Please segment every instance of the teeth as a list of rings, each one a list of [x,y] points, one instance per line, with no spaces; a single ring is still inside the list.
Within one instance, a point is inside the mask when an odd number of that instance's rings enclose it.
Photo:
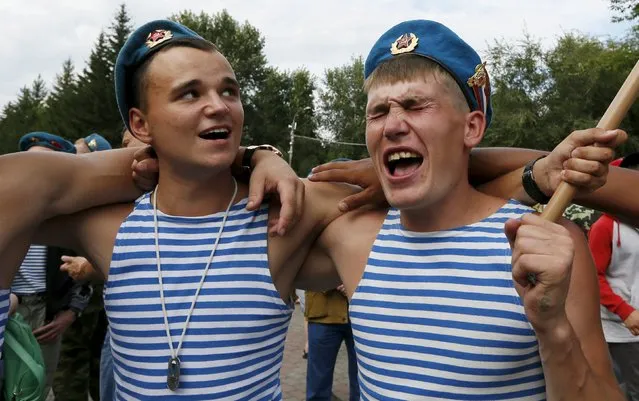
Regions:
[[[394,161],[407,158],[417,158],[421,157],[417,154],[412,152],[396,152],[388,155],[388,161]]]
[[[221,129],[217,129],[209,131],[208,133],[217,134],[224,134],[228,132],[228,130],[223,128],[219,128]]]

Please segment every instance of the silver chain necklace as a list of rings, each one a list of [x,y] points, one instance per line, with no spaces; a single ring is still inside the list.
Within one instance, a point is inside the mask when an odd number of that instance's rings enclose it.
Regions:
[[[164,296],[159,245],[159,236],[157,212],[157,196],[159,185],[155,188],[153,195],[153,209],[155,246],[161,304],[168,343],[171,353],[168,364],[167,375],[167,387],[174,392],[179,387],[180,371],[180,364],[179,355],[188,326],[198,298],[223,232],[230,209],[234,203],[238,190],[238,184],[233,176],[234,190],[233,195],[228,205],[217,236],[208,260],[187,315],[186,319],[177,348],[174,349],[169,326],[165,300]]]

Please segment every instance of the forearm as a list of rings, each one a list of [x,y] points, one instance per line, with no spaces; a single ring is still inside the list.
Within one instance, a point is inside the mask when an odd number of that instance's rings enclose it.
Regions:
[[[528,149],[495,147],[496,148],[476,148],[472,150],[469,165],[469,174],[470,180],[473,185],[479,185],[513,173],[524,167],[527,163],[543,155],[548,154],[546,152]],[[522,176],[519,175],[519,182]]]
[[[131,166],[134,159],[135,148],[90,153],[85,155],[71,155],[59,161],[54,160],[54,165],[50,167],[55,170],[48,179],[53,187],[50,207],[48,216],[74,213],[91,207],[113,203],[128,202],[135,200],[142,192],[133,182]]]
[[[614,167],[610,167],[608,177],[605,185],[593,193],[582,195],[578,195],[575,199],[575,203],[617,216],[622,220],[635,227],[639,227],[639,202],[636,201],[639,197],[639,172],[623,168]]]
[[[272,157],[279,157],[272,152],[264,150],[256,149],[248,162],[248,166],[244,166],[244,155],[248,148],[241,146],[238,151],[231,167],[232,174],[239,180],[247,184],[249,183],[252,169],[255,168],[258,163],[263,160],[267,160]]]
[[[583,352],[578,339],[567,317],[550,332],[537,333],[539,348],[546,385],[546,391],[547,401],[596,401],[605,400],[610,401],[625,400],[617,384],[608,381],[597,375],[590,365]]]
[[[522,176],[525,164],[533,160],[546,153],[540,151],[525,149],[495,148],[483,148],[474,150],[471,155],[469,175],[471,182],[480,190],[485,193],[498,197],[509,199],[516,199],[527,205],[533,205],[536,203],[525,191],[522,184]]]

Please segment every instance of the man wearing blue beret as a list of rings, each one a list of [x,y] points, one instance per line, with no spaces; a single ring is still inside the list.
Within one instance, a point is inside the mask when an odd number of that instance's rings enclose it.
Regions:
[[[76,150],[73,143],[59,136],[46,132],[39,131],[26,134],[19,139],[19,151],[56,151],[74,154]]]
[[[429,399],[466,400],[623,400],[613,374],[600,321],[595,270],[582,232],[568,220],[555,224],[542,219],[521,203],[479,192],[469,184],[468,169],[470,150],[479,144],[492,118],[490,82],[487,68],[475,51],[447,27],[434,21],[418,20],[400,23],[383,34],[373,46],[365,62],[366,120],[366,142],[377,177],[380,181],[391,210],[350,213],[336,220],[326,228],[318,240],[326,254],[306,261],[305,271],[321,270],[332,261],[350,299],[350,315],[357,354],[362,399],[388,400]],[[524,171],[524,185],[531,196],[543,202],[546,196],[531,176],[533,162]],[[577,135],[618,135],[590,129]]]
[[[11,291],[19,298],[19,304],[17,310],[31,326],[42,351],[46,372],[45,396],[49,393],[58,364],[62,335],[87,306],[91,292],[91,285],[74,282],[66,273],[59,271],[61,256],[69,251],[54,247],[48,247],[41,245],[31,245],[12,283]],[[76,149],[71,142],[59,136],[45,132],[32,132],[23,136],[19,141],[19,150],[26,152],[52,152],[75,153]]]
[[[92,399],[99,399],[99,365],[101,348],[106,330],[106,319],[103,306],[103,287],[101,282],[91,283],[93,290],[86,307],[64,334],[60,346],[58,367],[53,378],[52,390],[58,400],[62,399],[67,401],[86,400],[90,395]],[[111,149],[110,143],[103,137],[95,132],[87,136],[77,139],[74,144],[77,154],[83,154]],[[80,268],[92,269],[91,264],[83,256],[62,255],[61,259],[63,263],[59,270],[67,272],[73,277],[74,271]]]
[[[171,21],[154,21],[135,30],[122,49],[116,63],[116,96],[124,123],[140,141],[154,146],[161,172],[155,191],[141,196],[134,205],[122,204],[55,219],[36,230],[36,238],[45,242],[69,245],[87,256],[94,266],[108,278],[105,304],[111,330],[116,382],[116,398],[139,399],[162,396],[173,399],[281,399],[279,374],[286,331],[292,309],[289,300],[299,270],[312,242],[339,213],[337,202],[353,189],[335,185],[308,184],[301,221],[283,237],[269,236],[268,221],[276,217],[276,211],[263,206],[255,211],[246,211],[248,188],[234,179],[229,169],[237,155],[244,117],[237,82],[232,68],[216,47],[188,29]],[[321,285],[330,288],[337,284],[321,279],[303,286]],[[556,173],[567,157],[554,157]],[[347,235],[343,242],[359,242],[359,236]],[[10,258],[7,271],[0,279],[8,279],[12,275]],[[347,288],[352,292],[354,283],[351,276]],[[341,227],[344,236],[352,230]],[[403,150],[394,156],[405,157]]]
[[[112,149],[111,145],[104,137],[97,133],[92,133],[86,137],[77,139],[74,143],[78,153],[89,153],[91,152],[108,150]]]
[[[354,190],[345,186],[307,183],[301,222],[283,237],[268,236],[268,221],[276,215],[266,205],[251,213],[246,211],[248,189],[231,176],[230,166],[236,156],[243,125],[243,110],[233,69],[215,46],[187,28],[170,21],[154,21],[139,28],[128,39],[116,60],[116,96],[123,121],[136,138],[154,147],[161,173],[156,187],[131,205],[119,205],[52,220],[36,232],[39,241],[69,245],[86,255],[107,280],[105,307],[110,325],[117,398],[170,397],[174,399],[282,398],[279,375],[286,333],[292,310],[289,300],[296,281],[302,282],[301,288],[334,288],[338,283],[318,279],[319,270],[297,274],[312,243],[329,223],[339,216],[338,201]],[[350,228],[341,227],[343,243],[357,243],[360,236],[353,236]],[[407,153],[401,149],[392,157],[405,158]],[[472,113],[475,120],[484,112]],[[376,232],[367,227],[367,234]]]

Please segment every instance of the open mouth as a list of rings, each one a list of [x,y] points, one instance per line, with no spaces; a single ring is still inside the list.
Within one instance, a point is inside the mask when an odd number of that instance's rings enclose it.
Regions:
[[[199,134],[199,137],[206,140],[222,140],[226,139],[230,136],[230,132],[229,130],[224,128],[219,128],[221,129],[216,129],[204,132]]]
[[[396,177],[400,177],[409,175],[416,171],[420,167],[424,160],[422,156],[416,153],[408,151],[400,151],[398,152],[389,153],[386,158],[386,162],[388,170],[391,176]]]

